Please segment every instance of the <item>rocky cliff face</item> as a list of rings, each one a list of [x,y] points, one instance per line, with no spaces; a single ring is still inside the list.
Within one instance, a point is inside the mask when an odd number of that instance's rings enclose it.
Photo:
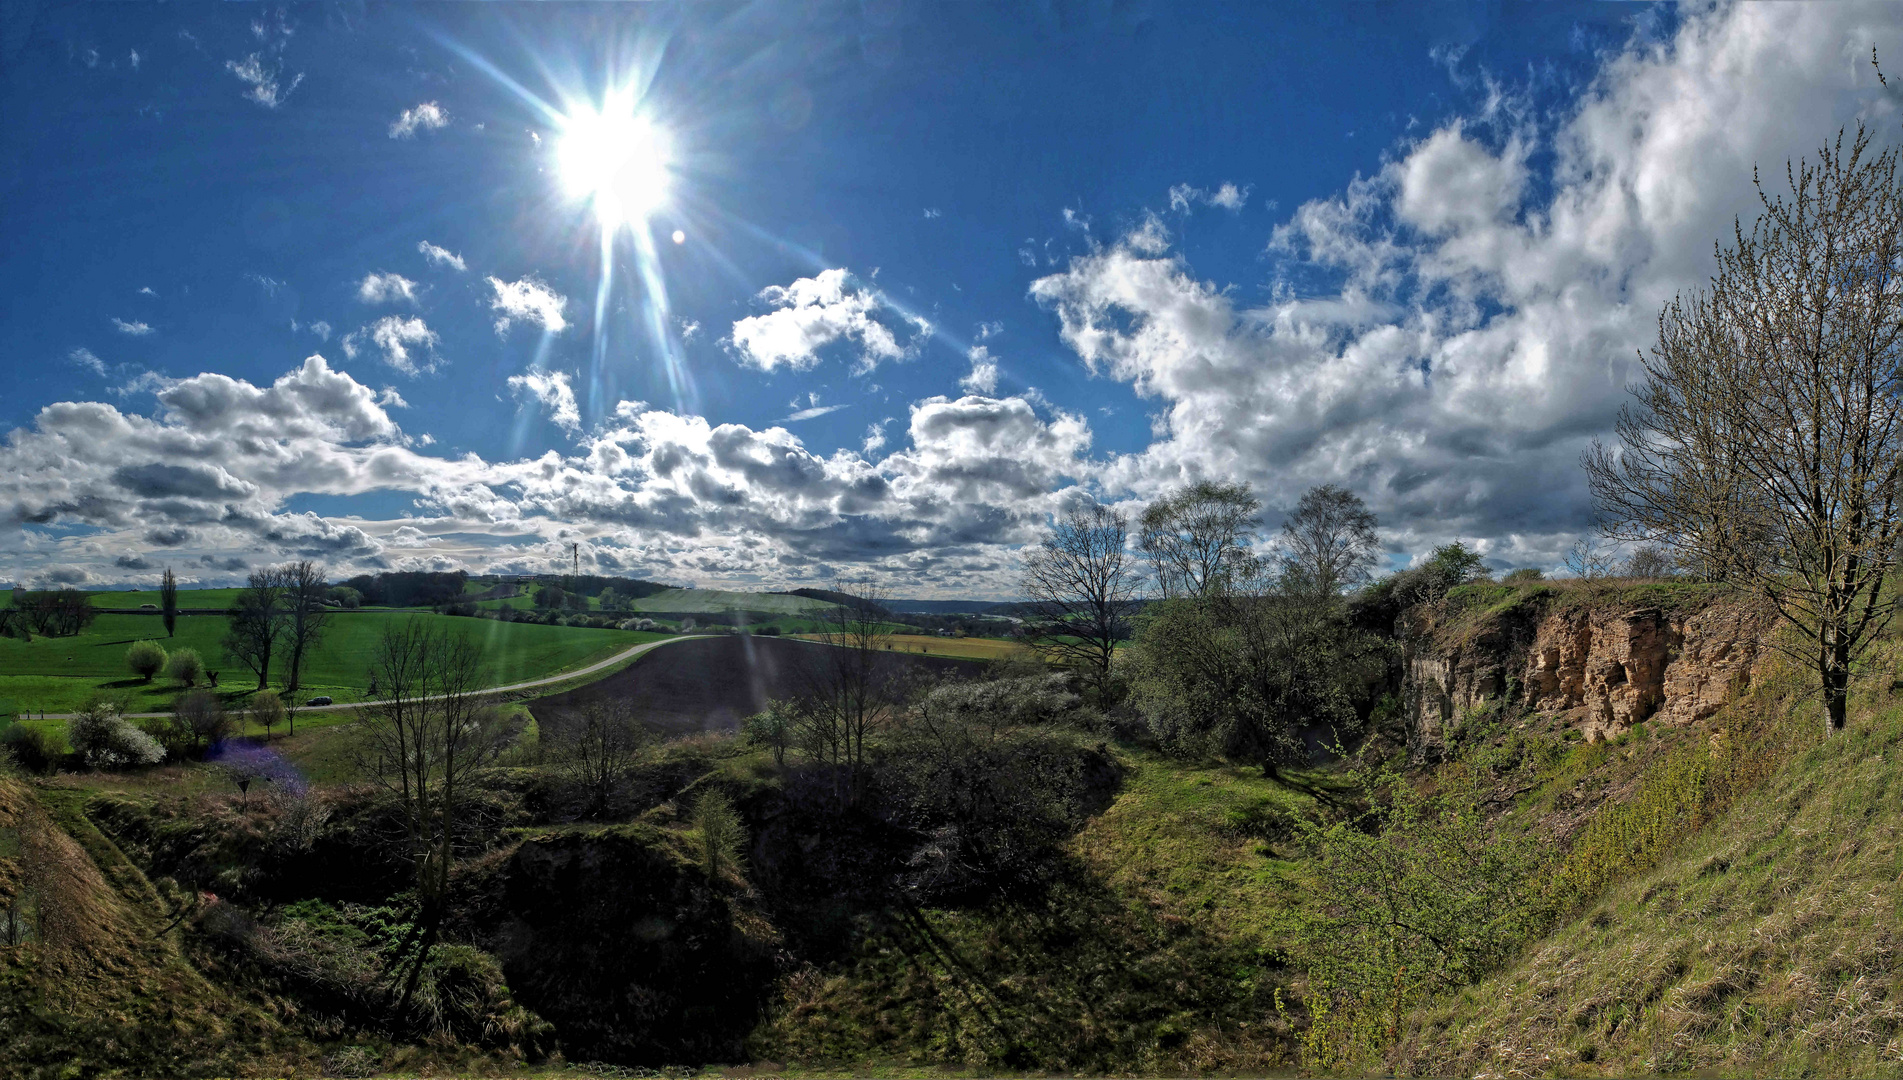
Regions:
[[[1771,623],[1765,616],[1721,597],[1677,596],[1671,607],[1643,603],[1652,597],[1641,590],[1612,590],[1588,599],[1539,587],[1509,592],[1497,586],[1492,594],[1459,596],[1408,611],[1399,622],[1404,644],[1404,692],[1411,750],[1418,759],[1438,756],[1448,727],[1464,711],[1502,700],[1541,712],[1562,714],[1590,740],[1612,737],[1643,720],[1687,725],[1709,716],[1751,682]],[[1477,609],[1474,600],[1493,600],[1491,607]]]

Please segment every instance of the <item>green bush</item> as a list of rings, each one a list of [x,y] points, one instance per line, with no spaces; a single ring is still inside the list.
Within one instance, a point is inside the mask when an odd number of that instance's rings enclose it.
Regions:
[[[205,677],[205,665],[194,649],[183,648],[172,652],[169,657],[165,669],[166,676],[188,687],[194,686]]]
[[[145,682],[149,682],[167,666],[168,656],[165,649],[155,641],[144,640],[133,643],[128,649],[126,656],[127,667]]]
[[[745,868],[744,850],[748,841],[747,830],[729,799],[719,791],[708,791],[699,798],[693,811],[692,822],[697,838],[703,872],[713,881],[721,880],[728,872],[741,873]]]
[[[1548,926],[1559,904],[1548,875],[1552,855],[1536,837],[1495,832],[1489,825],[1481,801],[1489,795],[1483,780],[1454,773],[1425,793],[1401,772],[1359,769],[1355,772],[1372,805],[1362,813],[1330,823],[1307,821],[1301,827],[1312,856],[1316,905],[1302,916],[1297,949],[1309,978],[1310,1027],[1304,1037],[1304,1063],[1320,1072],[1367,1065],[1394,1039],[1403,1013],[1426,997],[1472,983],[1510,957],[1525,941]]]
[[[284,723],[287,713],[279,694],[274,690],[266,689],[253,694],[249,709],[251,719],[266,731],[267,739],[274,726]]]

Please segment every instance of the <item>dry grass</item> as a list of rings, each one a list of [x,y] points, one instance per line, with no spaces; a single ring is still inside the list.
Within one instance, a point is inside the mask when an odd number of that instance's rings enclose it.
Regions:
[[[1035,653],[1019,643],[990,638],[947,638],[928,635],[907,635],[895,634],[884,640],[896,652],[964,659],[990,660],[1011,659],[1035,659]],[[804,640],[825,641],[829,636],[824,634],[797,635]]]
[[[1781,769],[1649,870],[1615,885],[1502,974],[1415,1013],[1389,1063],[1398,1073],[1496,1076],[1661,1073],[1895,1075],[1903,1061],[1903,912],[1896,885],[1903,876],[1903,707],[1871,679],[1847,734],[1795,754]],[[1799,730],[1821,731],[1813,702],[1791,715]]]

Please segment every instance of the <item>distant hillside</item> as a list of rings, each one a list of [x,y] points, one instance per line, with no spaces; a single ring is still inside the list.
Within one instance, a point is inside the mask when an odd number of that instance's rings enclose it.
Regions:
[[[975,615],[1002,614],[1016,605],[1006,602],[978,600],[927,600],[899,599],[886,602],[885,606],[894,613],[942,614],[971,614]]]
[[[787,615],[815,614],[835,605],[825,601],[793,594],[744,592],[709,589],[668,589],[635,600],[632,608],[641,612],[675,614],[715,613],[734,611],[766,612]]]
[[[783,593],[770,594],[805,598],[818,601],[827,606],[868,606],[872,613],[879,615],[890,615],[894,610],[888,604],[872,603],[852,594],[833,590],[810,588],[799,588]]]

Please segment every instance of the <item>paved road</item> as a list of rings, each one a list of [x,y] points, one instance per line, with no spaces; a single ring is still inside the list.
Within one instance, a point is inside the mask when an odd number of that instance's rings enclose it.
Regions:
[[[533,680],[482,689],[476,693],[482,695],[502,694],[556,684],[597,672],[661,646],[674,642],[708,635],[685,635],[639,644],[586,667]],[[387,704],[390,699],[371,701],[341,703],[324,706],[297,706],[297,714],[301,716],[311,713],[338,711]],[[128,718],[138,719],[167,717],[173,714],[164,712],[125,713]],[[48,713],[42,719],[50,720],[74,718],[72,713]],[[23,714],[26,719],[42,718],[35,714]]]

